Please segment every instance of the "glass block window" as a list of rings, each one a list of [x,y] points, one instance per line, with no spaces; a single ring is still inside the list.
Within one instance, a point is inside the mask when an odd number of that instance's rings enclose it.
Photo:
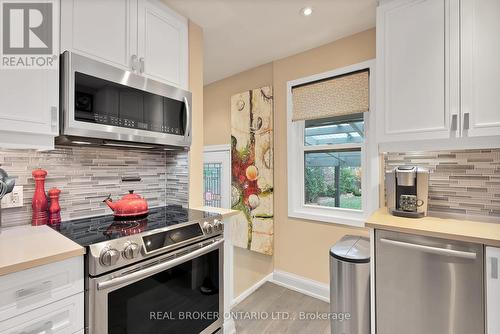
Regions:
[[[204,206],[220,207],[222,206],[221,199],[221,179],[222,163],[204,163]]]

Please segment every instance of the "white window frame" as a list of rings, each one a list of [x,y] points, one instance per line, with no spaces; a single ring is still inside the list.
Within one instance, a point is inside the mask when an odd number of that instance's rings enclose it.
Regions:
[[[333,223],[353,226],[364,227],[365,222],[369,215],[379,207],[379,156],[376,142],[375,95],[375,59],[330,71],[306,77],[287,82],[287,120],[288,168],[288,217],[298,218],[321,222]],[[361,180],[362,200],[362,210],[329,207],[305,204],[304,181],[304,131],[305,121],[298,121],[292,122],[293,109],[292,96],[292,87],[366,69],[370,71],[369,81],[370,101],[370,110],[364,114],[364,125],[365,137],[361,149],[362,176]],[[351,144],[335,145],[336,148],[349,148]],[[333,148],[328,145],[328,149]]]

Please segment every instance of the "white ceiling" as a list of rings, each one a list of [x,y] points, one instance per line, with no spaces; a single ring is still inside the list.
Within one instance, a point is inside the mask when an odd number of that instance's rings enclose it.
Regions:
[[[375,26],[375,16],[376,0],[163,0],[169,6],[202,27],[204,31],[204,77],[205,85],[248,69],[325,44],[332,41],[370,28]],[[305,17],[299,14],[301,7],[310,6],[315,10],[311,16]]]

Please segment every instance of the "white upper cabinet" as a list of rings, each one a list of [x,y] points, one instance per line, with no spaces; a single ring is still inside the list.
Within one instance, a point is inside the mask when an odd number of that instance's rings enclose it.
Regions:
[[[187,90],[188,62],[188,35],[187,20],[160,3],[154,0],[139,1],[138,12],[138,54],[141,66],[140,71],[145,75],[154,79],[171,83]]]
[[[457,134],[458,111],[456,103],[450,103],[450,96],[453,85],[449,78],[454,69],[450,68],[456,63],[450,52],[453,48],[458,59],[458,24],[455,30],[453,24],[459,18],[454,18],[450,10],[451,3],[459,0],[406,0],[404,1],[393,1],[379,7],[377,13],[377,71],[379,80],[377,87],[378,136],[379,142],[425,139],[448,138]]]
[[[59,128],[58,121],[59,99],[59,74],[58,67],[50,69],[40,69],[0,70],[0,148],[28,148],[49,149],[53,148],[54,137],[58,135]]]
[[[59,30],[59,1],[47,0],[43,1],[52,4],[52,28],[42,35],[52,39],[52,54],[23,54],[13,55],[13,59],[20,60],[33,57],[39,65],[46,61],[51,61],[54,66],[46,66],[39,68],[35,65],[0,68],[0,148],[19,148],[50,149],[54,148],[54,137],[58,135],[59,85],[59,60],[57,56],[59,52],[58,34]],[[23,48],[32,47],[33,40],[29,39],[28,45],[24,44]],[[39,43],[50,45],[42,36]],[[13,15],[12,12],[6,12],[2,15]],[[42,22],[46,19],[45,12],[42,16]],[[12,42],[4,39],[4,44]]]
[[[500,52],[500,39],[496,37],[500,27],[500,0],[382,0],[377,10],[377,137],[380,150],[474,148],[500,147]]]
[[[171,10],[160,2],[155,0],[112,0],[100,1],[78,0],[62,0],[61,31],[61,39],[62,51],[68,50],[151,78],[160,81],[187,89],[188,67],[188,24],[186,19]]]
[[[498,35],[500,31],[500,0],[461,0],[462,36],[462,127],[464,136],[488,136],[500,134],[500,39]]]
[[[132,58],[136,49],[137,37],[136,19],[137,15],[137,0],[113,0],[99,1],[77,0],[61,0],[61,51],[69,50],[124,69],[131,69],[133,63]]]

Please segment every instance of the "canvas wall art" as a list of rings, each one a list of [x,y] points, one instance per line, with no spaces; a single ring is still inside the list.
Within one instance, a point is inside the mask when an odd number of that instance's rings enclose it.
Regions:
[[[242,92],[231,97],[231,144],[232,188],[231,194],[232,208],[241,212],[234,219],[232,235],[234,245],[271,256],[273,252],[273,135],[273,94],[272,87],[266,86],[260,88]]]

